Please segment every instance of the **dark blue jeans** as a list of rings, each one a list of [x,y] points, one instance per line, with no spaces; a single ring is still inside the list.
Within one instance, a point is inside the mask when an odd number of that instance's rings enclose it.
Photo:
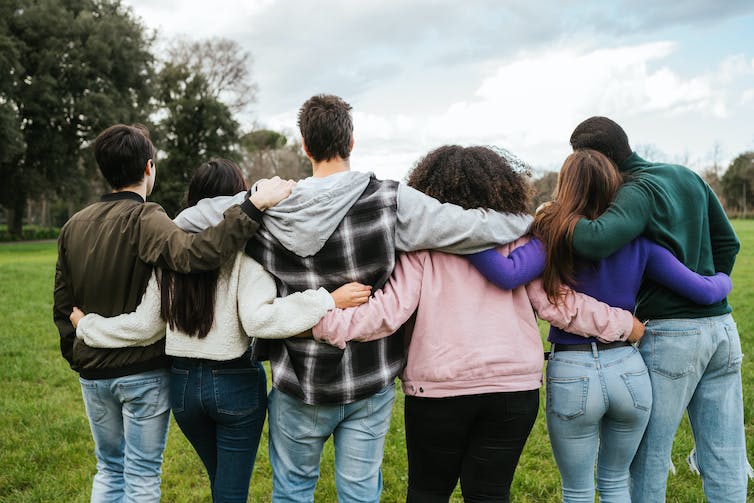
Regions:
[[[171,373],[171,405],[177,423],[200,457],[208,472],[214,502],[246,502],[252,472],[265,418],[267,403],[265,371],[261,363],[249,360],[248,353],[241,358],[228,361],[215,361],[198,359],[174,358]]]

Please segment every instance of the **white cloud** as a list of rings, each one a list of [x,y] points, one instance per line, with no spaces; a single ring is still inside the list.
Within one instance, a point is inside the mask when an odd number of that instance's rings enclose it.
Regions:
[[[724,86],[753,73],[741,56],[725,59],[714,72],[684,78],[663,63],[678,47],[672,42],[663,41],[639,45],[592,50],[570,47],[556,47],[535,53],[524,53],[499,65],[479,82],[474,98],[455,102],[440,110],[421,115],[410,115],[410,107],[400,118],[382,114],[377,110],[357,111],[354,118],[359,138],[364,138],[365,159],[390,144],[396,152],[413,153],[414,160],[431,148],[446,143],[477,144],[497,144],[510,149],[534,165],[556,167],[568,152],[567,138],[575,125],[590,115],[606,115],[628,123],[651,122],[654,117],[666,117],[694,113],[699,122],[709,119],[724,120],[736,104]],[[662,135],[653,142],[663,143]],[[666,136],[673,131],[659,132]]]

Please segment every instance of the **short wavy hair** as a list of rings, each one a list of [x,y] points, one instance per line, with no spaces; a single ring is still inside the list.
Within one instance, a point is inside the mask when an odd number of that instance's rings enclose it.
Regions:
[[[321,94],[312,97],[303,104],[298,113],[298,125],[306,148],[310,156],[317,162],[325,161],[339,157],[347,160],[350,156],[353,127],[351,113],[352,107],[338,96]]]
[[[512,213],[527,213],[532,193],[532,188],[528,181],[529,172],[525,165],[519,160],[505,151],[496,151],[490,148],[481,146],[463,147],[455,144],[434,149],[421,159],[409,174],[407,181],[408,185],[442,202],[449,202],[467,209],[480,208]]]

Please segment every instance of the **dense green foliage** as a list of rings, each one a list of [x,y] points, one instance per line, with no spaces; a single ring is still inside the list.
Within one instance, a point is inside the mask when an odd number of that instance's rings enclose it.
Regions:
[[[17,241],[24,241],[43,240],[56,239],[60,233],[60,229],[55,227],[42,227],[34,225],[24,225],[20,236],[10,233],[8,229],[7,225],[0,225],[0,242]]]
[[[751,209],[754,208],[754,152],[746,152],[741,154],[734,159],[721,179],[722,195],[727,202],[729,210],[736,209],[738,215],[741,216],[747,214],[751,215]]]
[[[93,446],[76,376],[59,354],[57,333],[51,319],[52,289],[56,249],[53,243],[0,245],[0,324],[0,387],[0,502],[16,503],[46,501],[87,502],[95,464]],[[734,289],[730,297],[741,336],[744,354],[743,373],[746,433],[750,456],[754,455],[754,375],[754,338],[754,247],[754,221],[735,221],[734,225],[742,241],[742,249],[733,273]],[[559,475],[551,454],[544,417],[544,403],[541,403],[539,416],[526,446],[517,471],[512,492],[514,502],[542,503],[559,501]],[[210,502],[207,478],[201,463],[174,422],[171,426],[163,469],[163,502]],[[402,396],[399,392],[394,409],[392,423],[386,444],[383,468],[384,488],[382,502],[404,501],[407,481],[403,423]],[[673,449],[672,458],[678,473],[669,477],[668,502],[693,503],[704,501],[700,478],[688,470],[684,459],[694,444],[688,422],[684,419]],[[251,502],[270,502],[271,476],[264,433],[254,471],[249,498]],[[326,447],[315,501],[336,501],[332,459],[332,445],[330,441]],[[451,501],[462,502],[458,489]],[[748,497],[754,500],[753,484]]]
[[[0,8],[0,128],[3,140],[0,152],[0,176],[4,181],[0,194],[0,204],[13,212],[10,221],[11,232],[20,233],[23,213],[27,200],[45,193],[75,197],[88,189],[93,170],[93,158],[82,154],[82,148],[101,130],[114,123],[143,121],[148,114],[152,91],[151,82],[153,59],[150,49],[151,40],[141,24],[117,1],[79,0],[5,0]]]

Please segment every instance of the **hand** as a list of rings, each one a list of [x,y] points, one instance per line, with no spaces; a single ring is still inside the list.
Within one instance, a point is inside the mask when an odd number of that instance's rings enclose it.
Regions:
[[[368,301],[371,291],[372,286],[364,285],[357,282],[353,282],[344,285],[332,292],[331,294],[335,302],[336,307],[343,309],[358,306]]]
[[[259,210],[263,211],[278,204],[282,200],[288,197],[296,183],[291,180],[282,180],[280,177],[276,176],[270,179],[262,179],[257,182],[256,187],[256,191],[250,196],[250,200]]]
[[[641,321],[634,317],[633,322],[633,327],[631,332],[626,340],[631,343],[635,343],[640,341],[644,334],[645,329],[645,325]]]
[[[79,308],[74,306],[72,312],[69,317],[70,320],[74,328],[77,328],[77,326],[80,320],[85,314],[84,312],[79,309]]]

